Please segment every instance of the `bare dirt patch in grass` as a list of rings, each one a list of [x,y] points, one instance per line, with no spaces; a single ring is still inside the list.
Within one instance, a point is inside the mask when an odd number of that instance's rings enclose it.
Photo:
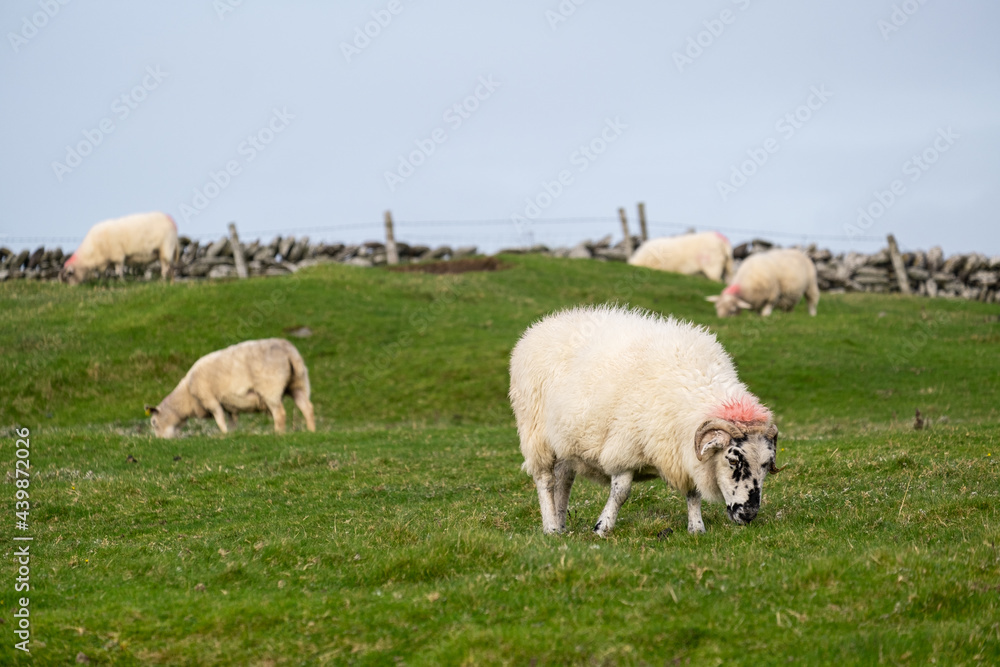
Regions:
[[[504,264],[494,257],[483,257],[479,258],[473,258],[391,266],[388,270],[398,272],[422,272],[436,274],[453,274],[477,271],[495,271],[510,268],[510,265]]]

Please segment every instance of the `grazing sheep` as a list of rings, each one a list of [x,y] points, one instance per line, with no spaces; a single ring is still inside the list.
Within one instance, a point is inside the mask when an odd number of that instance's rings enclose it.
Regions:
[[[226,413],[269,411],[274,418],[275,433],[285,433],[286,412],[281,399],[289,394],[305,418],[308,430],[315,431],[314,411],[310,399],[310,386],[307,369],[300,354],[289,341],[273,338],[243,342],[201,357],[171,393],[156,407],[146,405],[156,437],[173,438],[179,428],[188,418],[213,416],[222,432],[227,434]]]
[[[820,295],[815,266],[810,258],[801,251],[793,249],[777,249],[754,254],[743,261],[728,287],[719,295],[706,297],[707,301],[714,302],[719,317],[726,317],[738,314],[742,309],[759,311],[762,316],[769,316],[775,306],[790,312],[805,294],[810,315],[815,316]]]
[[[123,278],[126,260],[137,262],[149,262],[156,258],[160,261],[161,273],[165,281],[173,276],[173,265],[179,257],[179,247],[176,223],[166,213],[154,212],[127,216],[97,223],[91,228],[78,248],[65,262],[60,279],[75,285],[85,280],[92,270],[100,274],[110,264],[114,264],[119,278]]]
[[[777,431],[770,414],[738,379],[731,360],[712,333],[692,324],[644,312],[606,306],[576,308],[550,315],[528,329],[512,351],[510,397],[516,419],[525,471],[535,479],[541,510],[544,533],[564,532],[570,489],[577,474],[611,486],[610,497],[593,530],[604,537],[613,529],[619,509],[629,495],[632,482],[659,477],[687,498],[688,529],[692,534],[706,531],[701,515],[701,499],[725,502],[730,520],[747,525],[758,513],[764,476],[775,471]]]
[[[711,280],[721,281],[733,273],[733,257],[731,245],[724,235],[717,232],[705,232],[701,233],[652,239],[642,244],[629,260],[629,264],[665,271],[691,275],[702,273]]]

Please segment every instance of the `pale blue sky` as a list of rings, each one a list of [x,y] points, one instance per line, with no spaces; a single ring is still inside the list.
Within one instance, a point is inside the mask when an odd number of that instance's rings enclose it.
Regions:
[[[13,246],[61,245],[68,250],[98,220],[151,209],[170,212],[188,236],[217,237],[233,219],[246,237],[291,233],[332,240],[357,241],[380,238],[383,210],[392,209],[402,241],[497,247],[533,241],[557,245],[619,232],[615,210],[625,205],[635,226],[635,203],[645,200],[654,235],[674,233],[682,226],[724,230],[737,242],[765,229],[786,244],[809,239],[835,249],[874,250],[891,231],[904,247],[1000,253],[997,212],[1000,207],[1000,5],[987,1],[852,0],[823,4],[727,0],[704,2],[443,1],[353,2],[234,0],[164,2],[7,0],[0,7],[1,146],[0,242]],[[876,214],[858,224],[859,207]],[[373,37],[355,42],[366,27]]]

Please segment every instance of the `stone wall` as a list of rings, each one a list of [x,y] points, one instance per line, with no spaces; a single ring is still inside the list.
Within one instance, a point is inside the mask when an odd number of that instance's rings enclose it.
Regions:
[[[912,292],[920,295],[969,299],[987,302],[1000,302],[1000,255],[990,258],[978,253],[957,254],[946,257],[940,247],[901,254]],[[275,237],[268,243],[257,241],[241,243],[250,276],[286,275],[303,267],[325,262],[336,262],[367,267],[387,264],[384,243],[374,241],[361,244],[310,242],[309,237]],[[837,254],[811,245],[803,248],[816,264],[821,290],[829,292],[863,291],[888,293],[900,291],[887,248],[871,254],[853,252]],[[230,240],[227,236],[211,243],[201,243],[181,236],[181,253],[177,269],[178,280],[235,277],[236,269]],[[17,253],[0,247],[0,281],[20,279],[37,280],[56,280],[67,256],[60,248],[48,249],[41,247],[34,251],[24,250]],[[609,261],[625,261],[624,241],[612,245],[611,235],[596,241],[584,241],[572,247],[550,248],[544,245],[502,249],[497,254],[539,253],[551,256]],[[396,242],[401,263],[465,258],[476,254],[475,246],[460,247],[415,245]],[[771,242],[756,239],[733,248],[737,263],[751,254],[775,247]],[[128,266],[128,275],[151,279],[159,277],[159,262]],[[633,247],[639,247],[639,237],[633,237]]]

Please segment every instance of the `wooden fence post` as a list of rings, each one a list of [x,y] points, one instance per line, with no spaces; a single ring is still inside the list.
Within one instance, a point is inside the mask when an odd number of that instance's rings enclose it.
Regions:
[[[904,294],[910,294],[911,292],[908,278],[903,261],[893,234],[888,234],[887,238],[890,257],[896,275],[900,290]]]
[[[394,236],[393,223],[391,211],[387,210],[385,213],[385,225],[386,245],[387,265],[395,265],[399,263],[399,259],[398,252]]]
[[[625,257],[626,261],[630,258],[633,253],[632,240],[629,231],[625,210],[623,207],[618,209],[620,219],[625,240],[624,243]]]
[[[235,262],[237,276],[241,279],[245,279],[249,276],[246,262],[239,239],[235,223],[231,222],[228,226],[230,237],[230,244],[232,249]]]
[[[638,202],[638,212],[640,228],[640,238],[642,243],[645,243],[648,239],[648,234],[645,207],[644,202]]]

